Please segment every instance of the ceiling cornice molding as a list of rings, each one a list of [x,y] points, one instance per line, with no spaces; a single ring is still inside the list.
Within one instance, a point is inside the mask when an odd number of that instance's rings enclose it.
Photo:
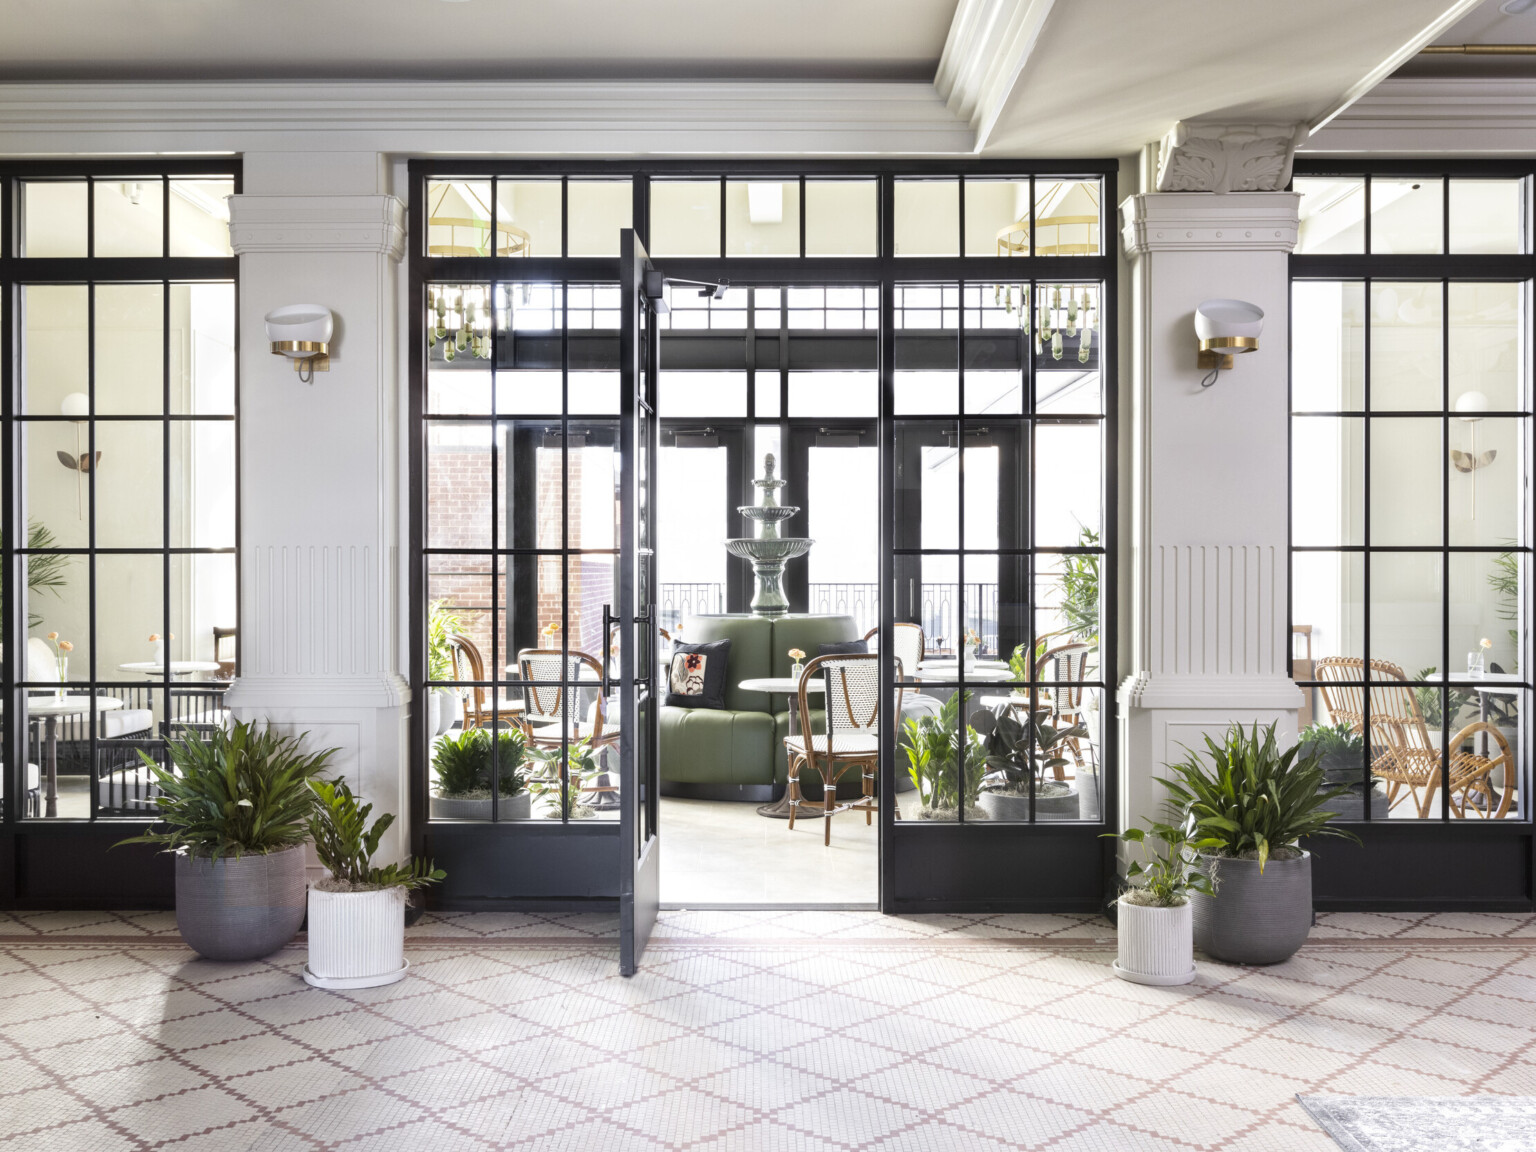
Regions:
[[[1123,201],[1120,208],[1122,240],[1128,258],[1160,251],[1250,252],[1259,251],[1291,252],[1298,239],[1299,193],[1282,191],[1224,195],[1208,192],[1177,192],[1136,194]]]
[[[405,251],[405,205],[392,195],[270,196],[243,194],[229,198],[231,248],[238,255],[263,252],[346,251],[378,252],[398,262]]]
[[[913,82],[411,82],[212,82],[206,83],[0,84],[0,155],[33,155],[240,151],[371,150],[417,154],[717,154],[949,155],[970,153],[974,135],[928,84]]]
[[[1026,66],[1056,0],[959,0],[933,85],[950,110],[975,131],[974,151],[980,152],[989,139],[1003,107]]]
[[[1419,78],[1386,80],[1305,142],[1302,153],[1383,153],[1395,155],[1449,154],[1526,154],[1536,151],[1536,79]]]

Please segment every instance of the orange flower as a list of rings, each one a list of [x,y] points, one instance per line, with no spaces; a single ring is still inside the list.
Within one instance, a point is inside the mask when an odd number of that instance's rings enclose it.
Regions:
[[[47,639],[50,641],[56,641],[59,639],[59,635],[55,630],[47,635]]]
[[[161,638],[158,633],[153,633],[149,635],[148,640],[151,642],[158,642]]]
[[[72,643],[66,640],[60,640],[58,644],[59,649],[66,652],[72,651],[74,647]]]

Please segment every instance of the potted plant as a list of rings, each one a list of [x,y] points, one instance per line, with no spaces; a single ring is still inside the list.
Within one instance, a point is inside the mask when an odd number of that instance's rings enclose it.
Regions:
[[[1306,939],[1312,922],[1311,855],[1298,845],[1308,835],[1333,835],[1357,839],[1349,832],[1328,826],[1335,813],[1322,807],[1348,790],[1326,787],[1316,756],[1301,756],[1299,746],[1279,751],[1274,723],[1262,731],[1255,722],[1250,733],[1237,723],[1230,726],[1220,743],[1206,736],[1208,763],[1196,751],[1171,768],[1177,778],[1160,780],[1194,825],[1193,845],[1214,891],[1192,893],[1194,944],[1216,959],[1247,964],[1274,964],[1289,958]]]
[[[1301,757],[1315,756],[1320,766],[1324,785],[1331,788],[1342,787],[1348,791],[1338,796],[1336,818],[1343,820],[1363,820],[1365,786],[1362,779],[1366,746],[1361,734],[1345,724],[1331,726],[1316,722],[1302,732],[1299,741]],[[1372,818],[1386,818],[1389,812],[1386,791],[1373,780],[1370,799]]]
[[[393,814],[383,814],[369,826],[372,804],[359,805],[345,782],[309,781],[317,800],[308,824],[320,861],[330,875],[310,887],[308,894],[308,961],[302,976],[312,986],[335,989],[371,988],[400,981],[409,969],[403,954],[406,893],[444,879],[447,873],[418,858],[378,868],[370,862],[383,834],[394,822]]]
[[[1088,737],[1087,729],[1079,725],[1061,729],[1051,724],[1049,709],[1035,710],[1010,702],[977,711],[971,718],[971,727],[984,738],[985,770],[976,804],[992,819],[1003,821],[1028,821],[1032,791],[1037,819],[1075,819],[1080,815],[1078,790],[1073,784],[1053,778],[1055,771],[1068,763],[1059,750],[1066,739]]]
[[[215,728],[206,738],[195,729],[185,729],[180,739],[168,741],[169,770],[141,750],[140,755],[160,791],[155,801],[166,831],[148,830],[121,843],[154,843],[175,854],[177,928],[187,944],[205,958],[216,960],[250,960],[267,956],[291,940],[303,921],[305,910],[305,851],[314,800],[309,784],[326,766],[335,749],[309,754],[301,750],[302,737],[283,736],[249,723],[234,723],[229,729]]]
[[[907,718],[904,722],[905,742],[903,748],[909,762],[909,775],[919,794],[921,820],[956,821],[963,801],[966,820],[985,820],[988,814],[976,804],[986,765],[986,747],[980,734],[967,725],[962,734],[959,724],[962,694],[956,693],[943,705],[938,714]]]
[[[547,803],[546,818],[560,819],[562,810],[562,799],[571,819],[587,819],[596,816],[596,805],[583,803],[583,792],[590,787],[589,782],[602,773],[598,760],[600,752],[593,750],[588,739],[571,740],[566,748],[564,781],[560,769],[562,757],[561,748],[535,749],[529,754],[545,766],[544,775],[530,779],[529,789]]]
[[[1150,821],[1146,829],[1131,827],[1118,834],[1118,840],[1142,847],[1143,860],[1132,860],[1125,871],[1126,888],[1116,902],[1117,958],[1112,968],[1121,979],[1137,983],[1162,986],[1186,984],[1195,979],[1191,894],[1213,895],[1209,877],[1193,867],[1194,855],[1190,848],[1187,826]],[[1154,849],[1148,845],[1147,832],[1162,848]]]
[[[428,679],[433,682],[447,681],[455,678],[452,645],[449,638],[461,628],[460,617],[444,609],[442,601],[434,601],[429,605],[428,624]],[[458,689],[449,687],[430,689],[427,700],[428,735],[442,735],[464,720],[463,700]]]
[[[496,771],[500,819],[525,821],[530,816],[531,802],[525,770],[525,739],[520,729],[503,729],[493,735],[490,729],[473,728],[440,737],[434,753],[433,765],[437,783],[429,802],[432,819],[488,821],[491,817],[491,774]]]

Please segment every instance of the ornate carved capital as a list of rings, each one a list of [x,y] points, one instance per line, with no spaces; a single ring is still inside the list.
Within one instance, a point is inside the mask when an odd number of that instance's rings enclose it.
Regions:
[[[231,198],[231,243],[236,255],[251,252],[379,252],[399,261],[404,254],[404,205],[397,197],[386,195],[300,196],[237,195]]]
[[[1219,124],[1181,121],[1175,124],[1161,144],[1157,177],[1158,192],[1245,192],[1281,190],[1290,182],[1294,151],[1306,139],[1307,127],[1300,124]]]

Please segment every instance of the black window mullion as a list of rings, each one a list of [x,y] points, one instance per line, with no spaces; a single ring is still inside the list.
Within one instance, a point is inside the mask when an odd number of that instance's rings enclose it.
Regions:
[[[515,304],[514,294],[509,285],[491,281],[488,286],[490,312],[489,333],[491,342],[490,449],[490,477],[491,554],[490,575],[491,666],[488,677],[491,682],[492,749],[491,794],[491,823],[497,823],[500,818],[499,766],[500,684],[505,679],[507,662],[501,649],[501,638],[506,630],[503,619],[502,570],[505,562],[500,553],[501,512],[498,480],[501,468],[499,444],[500,423],[498,406],[501,329],[501,313],[497,297],[504,296],[509,323]],[[508,600],[512,592],[510,576],[507,582]]]
[[[1373,563],[1372,546],[1372,453],[1373,427],[1372,354],[1374,319],[1372,315],[1373,281],[1368,275],[1363,282],[1364,300],[1362,402],[1366,414],[1363,418],[1362,471],[1362,544],[1364,549],[1362,567],[1362,654],[1363,660],[1362,719],[1365,741],[1365,753],[1362,768],[1362,817],[1367,821],[1372,819],[1371,798],[1374,788],[1374,747],[1372,721],[1372,664],[1371,627],[1374,608],[1371,596]],[[1366,196],[1366,247],[1369,251],[1370,223],[1370,189],[1367,175]]]
[[[1441,350],[1442,396],[1440,469],[1442,482],[1441,596],[1442,696],[1441,777],[1442,823],[1450,820],[1450,766],[1452,762],[1452,751],[1449,745],[1452,718],[1449,713],[1450,689],[1452,670],[1450,659],[1450,586],[1451,580],[1449,544],[1450,540],[1450,492],[1449,435],[1451,402],[1450,395],[1449,332],[1451,321],[1449,306],[1449,279],[1442,281],[1442,335]],[[1447,211],[1444,218],[1446,251],[1449,244],[1449,219]],[[1443,188],[1443,207],[1448,208],[1448,182]]]
[[[566,721],[566,715],[575,716],[578,707],[579,677],[571,672],[570,602],[571,569],[570,512],[570,432],[568,283],[560,281],[561,300],[561,443],[560,447],[561,507],[560,543],[561,553],[561,689],[558,721],[561,727],[558,774],[560,785],[560,819],[567,826],[572,819],[570,789],[570,738],[574,725]],[[655,322],[645,325],[645,337],[654,342],[658,337]],[[722,178],[721,189],[722,216],[721,227],[723,237],[724,221],[723,210],[724,186]]]

